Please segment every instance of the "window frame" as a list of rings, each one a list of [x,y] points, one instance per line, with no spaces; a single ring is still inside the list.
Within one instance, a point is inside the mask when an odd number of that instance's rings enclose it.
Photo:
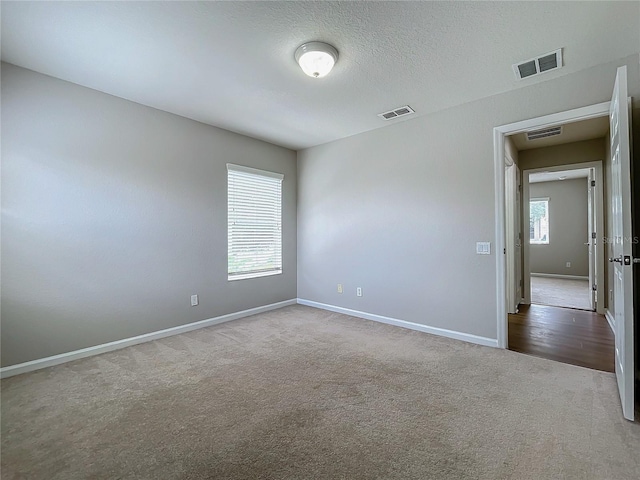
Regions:
[[[234,281],[283,274],[282,244],[282,187],[284,175],[279,173],[228,163],[227,168],[227,281]],[[275,251],[273,255],[273,262],[277,266],[273,268],[244,271],[240,269],[232,270],[230,262],[240,247],[234,244],[233,239],[247,241],[246,236],[243,240],[240,233],[234,235],[233,226],[237,220],[233,213],[238,207],[238,195],[242,198],[241,202],[246,209],[249,204],[260,206],[259,210],[270,210],[267,216],[260,214],[257,218],[253,218],[254,226],[259,222],[263,222],[261,226],[264,227],[269,216],[276,217],[273,225],[266,224],[270,235],[274,236],[273,247]],[[250,197],[247,188],[238,187],[238,182],[250,180],[253,176],[256,181],[255,190],[275,188],[268,194],[275,195],[276,201],[269,201],[264,199],[260,200]],[[255,249],[264,247],[263,243],[253,245]],[[268,262],[269,257],[263,257]],[[237,175],[234,180],[233,175]],[[260,230],[264,234],[264,229]]]
[[[550,197],[536,197],[529,199],[529,234],[529,243],[532,245],[546,245],[550,244]],[[534,202],[544,202],[546,205],[547,231],[546,240],[535,240],[531,238],[531,211],[532,213],[531,204]]]

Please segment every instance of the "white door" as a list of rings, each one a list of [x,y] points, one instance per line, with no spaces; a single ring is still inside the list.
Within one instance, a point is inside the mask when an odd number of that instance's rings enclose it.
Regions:
[[[515,197],[515,243],[514,258],[515,262],[516,300],[516,306],[518,306],[522,300],[523,296],[522,260],[522,243],[523,239],[521,219],[522,215],[522,205],[521,203],[522,197],[521,178],[520,171],[517,165],[514,165],[515,169],[516,182]]]
[[[514,199],[515,181],[514,173],[515,171],[515,164],[511,164],[505,168],[505,201],[506,237],[505,247],[507,274],[507,312],[511,314],[516,313],[515,293],[516,289],[515,285],[514,252],[515,245],[514,240],[514,233],[515,229],[514,220],[514,213],[515,203]],[[512,162],[511,159],[507,155],[507,161]]]
[[[634,365],[633,298],[631,206],[630,165],[630,120],[627,96],[627,75],[626,66],[618,68],[610,109],[610,124],[612,177],[612,188],[611,197],[612,203],[613,243],[613,257],[609,261],[613,263],[614,275],[615,347],[615,369],[624,418],[634,420]]]
[[[595,218],[595,174],[594,169],[590,169],[588,179],[588,221],[587,242],[589,265],[589,277],[590,299],[590,304],[591,310],[596,310],[596,279],[595,244],[596,241],[595,228],[596,223]]]

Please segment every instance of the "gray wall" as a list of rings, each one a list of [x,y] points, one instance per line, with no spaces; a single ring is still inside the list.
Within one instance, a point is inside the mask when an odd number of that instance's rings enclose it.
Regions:
[[[602,161],[605,159],[606,145],[604,137],[595,139],[527,150],[523,150],[519,152],[519,163],[521,170],[533,169],[595,161]]]
[[[589,261],[588,248],[585,244],[588,240],[588,182],[587,178],[571,180],[543,182],[530,184],[530,198],[549,197],[549,217],[550,223],[549,236],[550,244],[530,244],[530,269],[532,273],[568,275],[589,277]],[[571,262],[571,267],[566,268],[566,262]],[[528,233],[528,220],[525,224]]]
[[[495,249],[490,256],[475,254],[475,241],[491,241],[495,247],[493,127],[547,114],[610,100],[617,66],[624,63],[628,64],[631,95],[639,95],[638,55],[562,77],[546,80],[516,90],[305,150],[298,152],[298,297],[309,300],[496,339],[497,326]],[[337,283],[345,284],[345,294],[337,294]],[[363,297],[357,297],[354,290],[359,286],[363,288]]]
[[[296,154],[292,151],[19,68],[2,64],[2,365],[6,366],[276,302],[296,298]],[[283,275],[227,282],[226,162],[283,172]],[[200,295],[200,306],[190,307],[190,294]]]

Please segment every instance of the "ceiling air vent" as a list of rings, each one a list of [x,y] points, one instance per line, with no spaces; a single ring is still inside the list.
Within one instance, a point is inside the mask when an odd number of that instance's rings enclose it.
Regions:
[[[513,65],[513,69],[517,79],[519,80],[557,69],[562,68],[562,49],[555,50],[557,51],[547,53],[538,57]]]
[[[400,107],[390,111],[379,114],[377,115],[385,120],[388,120],[402,116],[415,113],[415,112],[411,107],[407,105],[407,106]]]
[[[553,127],[532,131],[526,132],[527,140],[529,141],[552,136],[560,135],[562,132],[562,126]]]

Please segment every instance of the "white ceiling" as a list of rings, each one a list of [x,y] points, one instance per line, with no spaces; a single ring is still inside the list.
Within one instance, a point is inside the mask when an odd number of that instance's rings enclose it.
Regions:
[[[2,42],[1,56],[4,61],[163,110],[292,148],[299,149],[400,122],[442,109],[564,75],[639,52],[640,2],[321,2],[1,2]],[[294,51],[302,42],[320,40],[333,44],[341,54],[330,76],[318,80],[305,76],[293,60]],[[516,81],[510,65],[562,47],[566,67],[534,78]],[[386,123],[375,114],[409,104],[418,114]]]
[[[609,118],[605,116],[562,125],[562,134],[541,138],[529,141],[526,137],[526,133],[522,133],[511,136],[516,149],[520,151],[551,146],[606,137],[609,129]]]
[[[584,168],[582,169],[578,169],[558,171],[546,171],[529,174],[529,183],[536,183],[552,181],[559,181],[583,178],[588,178],[590,168]]]

